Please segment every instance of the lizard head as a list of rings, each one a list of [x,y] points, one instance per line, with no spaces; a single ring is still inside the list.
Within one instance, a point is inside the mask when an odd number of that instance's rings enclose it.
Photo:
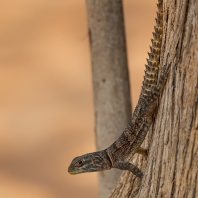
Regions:
[[[78,174],[86,172],[93,172],[107,170],[111,168],[111,163],[105,151],[99,151],[97,152],[89,153],[81,156],[75,157],[72,161],[69,167],[68,168],[68,172],[73,175],[76,174]]]

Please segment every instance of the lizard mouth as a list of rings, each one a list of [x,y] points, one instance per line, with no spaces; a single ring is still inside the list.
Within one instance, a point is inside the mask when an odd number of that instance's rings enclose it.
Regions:
[[[73,175],[77,174],[74,172],[70,172],[68,171],[69,174]]]
[[[72,175],[74,175],[79,174],[84,172],[82,170],[78,170],[72,171],[68,170],[68,173]]]

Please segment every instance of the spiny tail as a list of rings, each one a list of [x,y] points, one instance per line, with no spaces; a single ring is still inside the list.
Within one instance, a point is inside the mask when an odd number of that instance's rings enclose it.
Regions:
[[[148,57],[147,61],[147,65],[145,65],[146,67],[145,74],[140,97],[142,99],[148,96],[150,93],[153,87],[156,87],[157,82],[158,78],[158,74],[160,58],[162,41],[163,29],[163,3],[159,0],[158,4],[157,5],[158,9],[156,21],[156,26],[154,26],[153,39],[151,39],[152,43],[152,46],[150,46],[150,53],[148,52],[149,59]]]
[[[149,57],[147,60],[147,62],[144,79],[140,96],[138,102],[138,103],[133,114],[132,120],[139,116],[140,112],[145,111],[145,109],[148,104],[148,99],[152,94],[152,90],[157,87],[158,75],[160,58],[162,41],[163,31],[163,4],[162,0],[158,0],[158,4],[157,5],[158,9],[156,21],[156,26],[154,26],[155,31],[154,31],[153,35],[153,39],[151,39],[152,43],[152,45],[150,48],[150,53],[148,53]],[[151,110],[150,114],[152,115],[153,112]]]

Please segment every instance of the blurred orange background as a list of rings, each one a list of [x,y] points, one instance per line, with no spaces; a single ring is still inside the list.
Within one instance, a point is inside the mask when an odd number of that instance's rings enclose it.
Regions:
[[[73,157],[95,150],[94,127],[94,114],[89,46],[86,13],[86,5],[84,0],[28,0],[1,0],[0,15],[0,119],[0,198],[79,198],[86,197],[97,198],[97,173],[91,173],[72,176],[67,173],[68,166]],[[124,9],[128,56],[133,106],[137,103],[142,80],[144,67],[155,21],[156,1],[123,0]]]

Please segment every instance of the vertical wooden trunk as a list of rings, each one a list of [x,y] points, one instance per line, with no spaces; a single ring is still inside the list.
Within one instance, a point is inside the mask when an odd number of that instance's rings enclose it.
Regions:
[[[95,129],[97,150],[101,150],[106,148],[117,139],[131,117],[131,109],[130,94],[126,50],[124,26],[122,4],[122,0],[87,0],[88,23],[89,29],[90,42],[92,66],[95,113]],[[117,170],[112,170],[99,173],[99,194],[101,198],[107,197],[116,185],[118,181],[121,171]]]
[[[135,163],[143,170],[144,176],[140,192],[137,197],[142,198],[164,197],[171,198],[198,198],[198,1],[194,0],[178,0],[176,1],[164,1],[164,28],[163,47],[161,57],[161,66],[172,62],[171,72],[161,99],[160,99],[158,111],[155,121],[149,132],[146,142],[149,148],[149,155],[147,161],[143,159],[139,156],[134,159]],[[125,171],[121,177],[117,186],[111,194],[110,198],[128,198],[134,185],[134,176]]]

